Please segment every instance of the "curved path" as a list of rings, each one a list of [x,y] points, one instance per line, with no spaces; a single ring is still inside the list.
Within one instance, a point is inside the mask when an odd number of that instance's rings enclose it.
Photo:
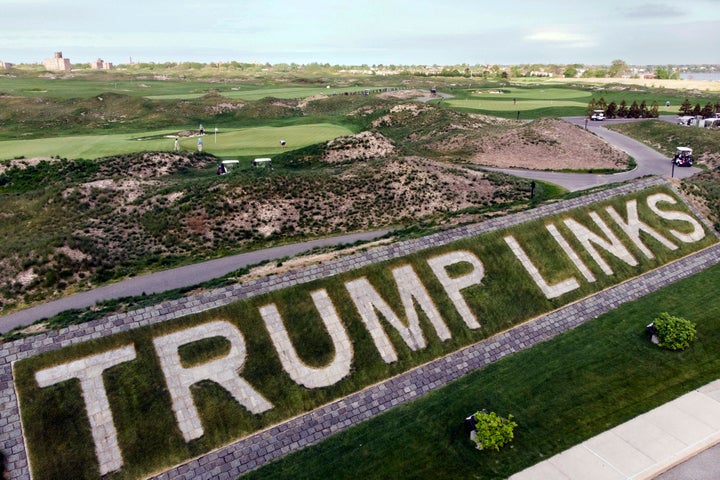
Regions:
[[[53,316],[68,310],[90,307],[101,301],[113,299],[158,293],[179,288],[192,286],[221,277],[246,266],[258,264],[263,261],[290,257],[310,250],[316,247],[333,246],[376,239],[386,234],[390,230],[378,230],[325,238],[305,242],[280,246],[221,258],[132,278],[85,292],[69,296],[8,315],[0,317],[0,332],[4,333],[16,327],[28,325],[36,321]]]
[[[628,180],[649,175],[656,175],[679,178],[686,178],[702,170],[694,167],[674,167],[669,158],[640,142],[603,127],[608,124],[627,122],[627,120],[608,120],[603,123],[591,122],[587,127],[588,131],[595,134],[609,143],[622,150],[635,159],[637,167],[630,171],[613,174],[594,174],[568,173],[532,170],[518,169],[505,169],[489,167],[482,167],[487,170],[498,171],[525,178],[540,180],[559,185],[571,191],[576,191]],[[567,117],[563,120],[582,127],[585,122],[585,117]]]

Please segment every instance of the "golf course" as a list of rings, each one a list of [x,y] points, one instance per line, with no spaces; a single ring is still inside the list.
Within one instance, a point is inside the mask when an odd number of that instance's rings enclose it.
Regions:
[[[687,127],[651,117],[678,114],[680,105],[720,107],[720,91],[614,84],[527,79],[413,75],[368,75],[315,69],[307,74],[261,66],[138,65],[105,72],[83,71],[50,76],[34,68],[17,68],[0,79],[0,315],[149,273],[305,240],[380,229],[391,231],[376,243],[329,247],[244,267],[209,282],[152,295],[113,299],[14,329],[2,336],[9,402],[16,407],[14,438],[34,478],[137,480],[203,462],[243,463],[244,478],[505,478],[717,378],[720,301],[709,286],[720,282],[717,264],[649,294],[617,303],[618,307],[527,344],[519,340],[512,353],[415,398],[411,392],[392,401],[393,408],[357,419],[358,404],[341,402],[431,364],[448,371],[462,366],[433,364],[478,344],[494,352],[494,340],[561,310],[570,318],[578,303],[717,248],[720,219],[720,137],[717,129]],[[601,124],[668,156],[681,144],[692,146],[698,174],[682,179],[645,178],[572,192],[550,182],[517,177],[486,168],[525,168],[550,172],[633,172],[636,160],[590,131],[561,117],[586,117],[596,104],[642,105],[645,117]],[[482,408],[515,418],[515,441],[498,451],[478,450],[464,429],[464,418]],[[691,320],[698,336],[686,351],[669,351],[652,344],[644,328],[664,312]],[[276,457],[256,446],[240,453],[225,450],[300,419],[311,431]],[[109,420],[91,416],[83,365],[95,362]],[[326,421],[306,418],[340,401],[344,417]],[[115,444],[97,448],[97,421],[102,427]],[[272,158],[272,168],[252,168],[255,158]],[[220,161],[240,160],[228,173],[216,170]],[[172,384],[174,376],[194,379],[185,385]],[[10,463],[17,452],[1,451]]]

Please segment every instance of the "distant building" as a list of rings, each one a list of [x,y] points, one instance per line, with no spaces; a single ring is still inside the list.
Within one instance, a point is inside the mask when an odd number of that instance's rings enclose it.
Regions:
[[[13,65],[12,63],[0,61],[0,69],[8,69],[13,67]]]
[[[55,52],[54,57],[52,58],[44,59],[43,64],[46,70],[51,71],[71,71],[71,66],[70,59],[64,58],[63,59],[62,52]]]
[[[110,62],[106,62],[99,58],[94,62],[90,62],[90,68],[92,69],[105,70],[109,70],[113,68],[113,64]]]

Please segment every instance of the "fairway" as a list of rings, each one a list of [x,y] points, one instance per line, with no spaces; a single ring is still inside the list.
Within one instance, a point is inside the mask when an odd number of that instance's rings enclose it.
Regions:
[[[375,90],[386,87],[379,87],[365,86],[361,87],[329,88],[325,86],[303,87],[264,87],[260,88],[253,86],[240,86],[217,92],[221,95],[229,98],[246,100],[251,101],[258,100],[269,97],[284,99],[298,99],[321,95],[331,96],[334,95],[343,95],[346,93],[361,92],[366,89]],[[190,93],[186,94],[178,93],[179,94],[155,95],[147,95],[147,98],[159,100],[168,100],[198,98],[204,95],[200,93],[194,94]]]
[[[326,123],[279,127],[258,127],[241,129],[221,130],[216,137],[213,129],[208,128],[209,133],[202,137],[189,137],[180,139],[180,147],[182,151],[197,151],[198,138],[202,138],[204,152],[223,157],[234,156],[270,155],[280,153],[283,149],[280,144],[280,140],[286,140],[286,149],[292,150],[354,133],[348,128]],[[144,135],[134,134],[94,135],[24,140],[13,140],[0,142],[0,161],[14,158],[53,157],[94,159],[102,157],[145,151],[172,151],[175,139],[164,136],[176,134],[181,128],[173,130],[167,130],[148,132]]]
[[[513,118],[516,113],[523,112],[522,119],[552,116],[585,116],[589,102],[593,99],[598,100],[602,98],[608,103],[615,101],[618,105],[624,100],[629,107],[634,100],[639,104],[645,101],[648,107],[657,102],[659,115],[676,115],[684,97],[680,95],[664,95],[653,92],[609,91],[592,92],[579,89],[548,87],[524,87],[520,88],[512,88],[473,90],[459,93],[455,98],[444,99],[443,104],[463,110],[480,112],[503,117]],[[694,100],[704,105],[705,100]],[[667,101],[670,105],[666,106]]]

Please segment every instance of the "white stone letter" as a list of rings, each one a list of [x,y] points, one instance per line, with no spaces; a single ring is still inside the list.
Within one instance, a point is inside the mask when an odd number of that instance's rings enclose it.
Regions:
[[[295,382],[308,388],[317,388],[332,385],[339,381],[350,373],[353,355],[352,344],[330,298],[325,289],[320,289],[310,294],[328,333],[332,340],[335,352],[335,357],[329,365],[323,368],[315,368],[307,366],[299,357],[290,339],[279,312],[274,304],[263,306],[259,310],[284,369]]]
[[[700,223],[689,215],[678,211],[665,211],[661,210],[657,207],[657,203],[662,202],[673,204],[677,203],[675,199],[668,195],[660,193],[652,195],[647,198],[647,204],[654,213],[662,218],[669,220],[675,220],[689,222],[693,227],[693,231],[688,234],[684,234],[673,229],[669,230],[671,234],[684,243],[694,243],[704,238],[705,232]]]
[[[484,276],[484,266],[480,260],[472,253],[467,251],[457,251],[441,255],[427,260],[428,264],[443,287],[463,320],[469,328],[474,329],[481,328],[474,314],[470,309],[460,291],[474,285],[480,285],[481,281]],[[448,266],[464,262],[471,264],[473,270],[467,274],[451,278],[446,269]]]
[[[560,232],[554,224],[551,223],[546,225],[546,229],[550,232],[552,236],[563,250],[568,257],[578,269],[590,284],[591,283],[596,281],[595,277]]]
[[[345,286],[351,297],[382,358],[387,364],[397,360],[397,355],[393,346],[379,321],[376,310],[380,312],[384,317],[398,332],[410,349],[414,351],[426,347],[426,341],[421,328],[413,299],[415,299],[428,317],[441,340],[446,340],[450,338],[450,333],[424,287],[410,265],[393,269],[393,273],[405,311],[407,322],[407,326],[403,323],[388,304],[373,287],[365,277],[346,283]]]
[[[649,226],[639,220],[637,209],[637,200],[631,200],[626,203],[627,216],[628,218],[626,224],[612,206],[606,207],[606,211],[642,252],[646,257],[650,259],[654,258],[654,254],[649,249],[640,238],[640,231],[644,231],[666,247],[671,250],[677,249],[678,247]]]
[[[513,236],[506,236],[504,239],[513,253],[522,265],[545,296],[549,299],[557,297],[576,289],[580,286],[576,279],[573,277],[567,279],[554,285],[549,285],[542,276],[537,268]]]
[[[102,377],[104,371],[116,365],[135,359],[136,353],[133,345],[128,345],[123,347],[39,371],[35,373],[35,379],[40,387],[45,387],[75,378],[79,379],[94,442],[99,465],[99,471],[101,475],[120,469],[123,463],[121,451],[119,445],[110,407]]]
[[[565,219],[564,222],[573,233],[586,250],[600,267],[606,275],[612,275],[613,271],[596,250],[593,243],[632,266],[637,266],[637,261],[598,215],[594,212],[590,212],[590,216],[610,241],[604,239],[573,219]]]
[[[242,405],[255,414],[262,413],[273,406],[238,375],[246,357],[246,351],[243,337],[236,327],[227,321],[215,321],[189,328],[155,338],[153,342],[172,398],[172,406],[180,429],[186,442],[200,437],[205,433],[189,387],[203,380],[211,380],[222,386]],[[230,352],[225,357],[187,368],[182,366],[178,349],[183,345],[200,340],[219,336],[226,338],[231,344]]]

